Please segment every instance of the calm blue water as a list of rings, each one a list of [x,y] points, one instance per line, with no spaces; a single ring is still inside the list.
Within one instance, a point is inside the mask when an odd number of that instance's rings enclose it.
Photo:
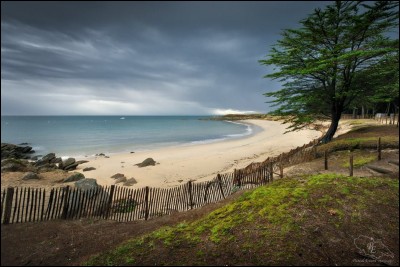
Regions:
[[[148,150],[160,147],[212,142],[226,139],[237,138],[252,134],[256,128],[248,125],[223,121],[199,120],[208,117],[192,116],[72,116],[1,116],[1,142],[17,144],[27,142],[36,151],[35,155],[44,155],[53,151],[58,156],[68,157],[66,156],[80,157],[89,156],[99,153],[109,154],[113,153]]]

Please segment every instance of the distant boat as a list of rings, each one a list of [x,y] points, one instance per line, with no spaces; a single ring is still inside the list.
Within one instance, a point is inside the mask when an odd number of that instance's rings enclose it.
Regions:
[[[124,117],[119,118],[122,119],[122,120],[126,118]]]

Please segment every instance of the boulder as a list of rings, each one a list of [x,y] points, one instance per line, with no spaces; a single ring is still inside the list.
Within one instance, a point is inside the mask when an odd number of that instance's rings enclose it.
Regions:
[[[68,218],[71,218],[77,214],[85,214],[92,213],[92,215],[97,216],[102,215],[106,211],[109,195],[108,193],[104,191],[102,187],[97,185],[96,179],[89,178],[85,178],[75,182],[76,189],[72,189],[69,194],[67,204]],[[81,210],[84,206],[86,199],[92,200],[93,206],[88,209]],[[84,199],[82,196],[82,191],[86,197]]]
[[[22,178],[22,180],[29,180],[36,179],[36,180],[40,179],[38,175],[35,173],[33,172],[29,172],[25,174]]]
[[[90,161],[84,160],[80,160],[75,162],[78,164],[81,164],[89,162]]]
[[[1,161],[1,172],[24,172],[29,170],[28,165],[29,163],[27,161],[19,159],[10,158]]]
[[[54,158],[51,162],[52,163],[61,163],[62,161],[61,157],[56,157],[58,158]]]
[[[54,158],[55,160],[55,153],[50,153],[46,155],[41,159],[41,161],[50,163]]]
[[[96,170],[96,168],[92,167],[87,167],[83,169],[84,173],[86,171]]]
[[[76,168],[78,165],[78,163],[74,163],[68,166],[64,166],[64,170],[67,170],[68,171],[76,169]]]
[[[41,159],[37,161],[36,162],[34,166],[37,167],[50,163],[52,163],[53,159],[54,161],[56,157],[55,158],[55,153],[50,153],[46,155]]]
[[[131,178],[125,181],[123,185],[126,186],[131,186],[137,183],[136,179],[132,177],[133,178]]]
[[[155,166],[156,162],[151,158],[149,158],[145,159],[142,163],[134,164],[137,165],[139,167],[144,167],[148,166],[152,165],[150,166]]]
[[[18,146],[13,144],[5,143],[1,143],[1,159],[11,158],[20,159],[29,159],[30,157],[28,154],[34,153],[34,149],[33,151],[31,146]]]
[[[96,179],[91,178],[87,178],[80,180],[76,182],[75,183],[75,187],[80,189],[83,190],[92,190],[97,189],[98,185]]]
[[[75,158],[68,158],[67,160],[63,161],[63,165],[65,169],[66,168],[70,165],[74,164],[75,162]]]
[[[82,173],[75,173],[73,174],[67,178],[63,180],[64,183],[69,182],[75,182],[86,178],[85,177]]]
[[[125,182],[127,181],[127,179],[124,175],[124,177],[119,177],[121,178],[116,179],[115,184]]]
[[[118,173],[112,176],[110,177],[114,179],[118,179],[124,177],[125,177],[125,175],[120,173]]]
[[[42,165],[37,167],[37,171],[42,172],[47,172],[55,170],[58,168],[56,164],[52,163],[45,163]]]

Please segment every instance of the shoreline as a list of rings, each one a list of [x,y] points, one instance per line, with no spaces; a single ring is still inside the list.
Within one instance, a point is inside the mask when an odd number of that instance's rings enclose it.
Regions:
[[[134,178],[138,183],[132,187],[139,188],[147,186],[164,188],[177,186],[190,180],[195,181],[205,181],[213,179],[219,173],[226,173],[246,166],[253,162],[260,162],[271,156],[275,156],[301,145],[321,136],[321,132],[307,129],[295,132],[284,134],[287,126],[278,121],[258,120],[242,120],[234,123],[249,124],[261,128],[246,136],[213,142],[185,144],[154,149],[132,153],[126,152],[110,154],[108,158],[101,156],[93,156],[81,158],[89,161],[78,166],[73,172],[79,172],[84,174],[86,178],[95,178],[99,185],[107,186],[115,184],[115,179],[110,177],[118,173],[124,174],[127,179]],[[155,166],[139,167],[135,165],[141,162],[147,158],[152,158],[157,162]],[[82,172],[85,167],[94,167],[96,170]]]

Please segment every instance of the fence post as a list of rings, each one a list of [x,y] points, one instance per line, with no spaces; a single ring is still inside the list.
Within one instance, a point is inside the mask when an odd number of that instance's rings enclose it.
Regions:
[[[381,137],[379,137],[378,140],[378,149],[377,147],[378,151],[378,160],[381,160]]]
[[[111,185],[111,187],[108,201],[107,206],[106,215],[106,219],[108,219],[111,209],[113,196],[114,195],[115,185]]]
[[[349,176],[353,176],[353,154],[351,151],[350,158],[350,163],[349,161],[350,165],[349,163],[350,167],[349,165],[350,171],[350,172]]]
[[[269,164],[270,178],[270,180],[273,181],[273,164],[271,161]]]
[[[220,174],[217,174],[217,178],[220,190],[223,197],[224,199],[225,197],[222,186],[222,182]]]
[[[149,215],[149,188],[147,185],[145,188],[145,220],[147,220]]]
[[[64,204],[63,208],[62,219],[67,219],[68,208],[69,204],[69,186],[66,186],[64,189],[65,193]]]
[[[189,203],[190,209],[193,209],[193,205],[192,192],[192,181],[188,181],[188,185],[189,197]]]
[[[8,187],[7,189],[7,193],[5,205],[5,210],[3,224],[9,224],[10,218],[11,217],[12,203],[14,192],[14,188],[12,187]]]
[[[283,166],[282,153],[280,156],[280,162],[279,166],[280,170],[280,178],[283,178]]]
[[[327,170],[328,170],[328,154],[326,150],[324,152],[324,169]]]

